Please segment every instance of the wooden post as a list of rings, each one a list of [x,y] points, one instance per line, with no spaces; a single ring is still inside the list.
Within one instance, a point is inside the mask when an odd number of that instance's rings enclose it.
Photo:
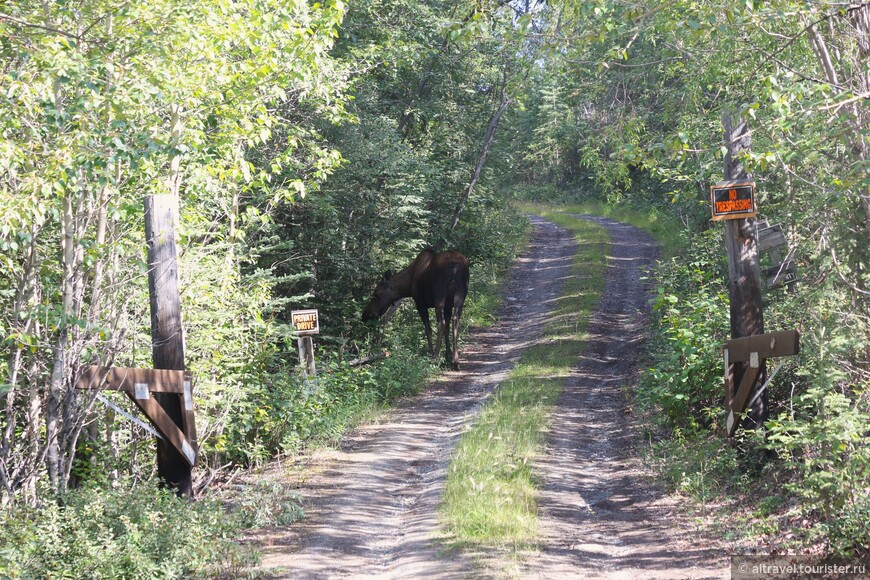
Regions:
[[[756,233],[756,218],[743,218],[725,220],[725,243],[728,256],[728,285],[729,289],[731,336],[735,339],[764,333],[763,308]],[[751,141],[745,120],[734,125],[729,114],[722,118],[724,133],[724,143],[727,149],[724,161],[725,181],[747,180],[748,175],[738,158],[740,152],[749,149]],[[743,425],[747,429],[759,428],[768,417],[769,411],[768,395],[765,390],[759,397],[748,413]],[[733,377],[730,383],[732,390],[742,382],[748,366],[745,362],[729,363],[728,373]],[[766,378],[766,366],[763,361],[748,398],[753,399]],[[727,392],[729,409],[735,392]]]
[[[185,370],[184,339],[181,318],[175,227],[178,220],[178,198],[173,195],[154,195],[145,197],[145,225],[149,270],[149,282],[152,336],[152,358],[154,369]],[[191,465],[169,441],[157,439],[157,464],[159,477],[181,497],[190,497],[192,493]],[[171,420],[181,431],[185,431],[185,421],[192,422],[193,412],[186,413],[183,397],[175,393],[154,392],[154,398]]]
[[[311,335],[307,335],[298,337],[298,344],[300,364],[308,377],[312,377],[316,376],[316,370],[314,356],[313,340]]]

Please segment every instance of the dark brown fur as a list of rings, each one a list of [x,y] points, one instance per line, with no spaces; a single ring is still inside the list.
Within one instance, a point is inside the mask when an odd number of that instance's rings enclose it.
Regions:
[[[405,268],[396,274],[386,273],[376,288],[371,299],[361,314],[364,321],[373,320],[380,317],[394,304],[404,298],[413,298],[424,327],[431,356],[437,357],[441,349],[442,337],[445,342],[445,355],[455,370],[459,368],[458,347],[459,322],[469,285],[469,261],[462,253],[454,251],[436,253],[431,250],[424,250]],[[436,308],[437,336],[436,345],[433,350],[431,325],[428,308]],[[450,338],[451,320],[453,342],[451,351]]]

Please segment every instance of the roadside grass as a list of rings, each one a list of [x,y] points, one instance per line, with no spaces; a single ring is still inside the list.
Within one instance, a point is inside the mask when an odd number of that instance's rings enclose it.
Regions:
[[[579,248],[574,258],[573,276],[566,281],[541,340],[526,352],[505,383],[500,386],[473,426],[462,436],[449,469],[444,496],[439,511],[453,545],[460,548],[495,547],[513,552],[532,546],[538,535],[536,479],[532,463],[541,451],[552,408],[562,391],[565,379],[584,346],[586,325],[590,315],[600,301],[606,267],[606,248],[610,238],[605,230],[596,224],[551,211],[541,214],[574,232]]]

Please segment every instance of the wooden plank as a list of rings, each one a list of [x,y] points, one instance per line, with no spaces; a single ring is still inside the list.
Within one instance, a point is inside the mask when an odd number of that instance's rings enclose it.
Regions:
[[[743,411],[750,394],[754,389],[758,378],[764,365],[759,364],[759,367],[751,367],[747,365],[739,387],[734,395],[728,415],[728,419],[726,423],[726,428],[729,438],[737,428],[735,417]]]
[[[183,414],[182,419],[182,430],[184,434],[194,448],[198,450],[198,441],[196,433],[193,394],[193,378],[192,373],[186,372],[185,379],[183,386],[182,401]]]
[[[800,336],[798,330],[789,330],[734,339],[727,342],[725,347],[728,351],[729,361],[734,362],[749,362],[753,352],[761,359],[794,355],[799,353]]]
[[[786,261],[786,262],[764,270],[765,284],[767,288],[772,289],[787,284],[793,283],[797,281],[797,271],[796,264],[792,261]]]
[[[729,351],[726,347],[724,350],[724,378],[726,397],[726,412],[731,410],[734,394],[734,366],[730,361],[730,355]]]
[[[106,367],[91,365],[85,369],[75,385],[77,389],[95,389],[114,390],[135,393],[135,384],[147,384],[149,392],[173,393],[184,394],[185,371],[161,369],[146,369],[119,367]]]
[[[781,225],[777,224],[776,225],[764,228],[759,227],[758,232],[758,253],[764,253],[779,247],[788,246],[787,240],[783,232]]]
[[[142,411],[154,426],[158,430],[185,461],[191,466],[195,465],[198,453],[196,445],[191,443],[160,404],[154,398],[138,399],[128,392],[127,394]]]

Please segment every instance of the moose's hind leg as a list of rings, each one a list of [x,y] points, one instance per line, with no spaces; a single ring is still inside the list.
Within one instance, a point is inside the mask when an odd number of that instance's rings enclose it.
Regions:
[[[443,305],[435,307],[436,313],[437,335],[435,350],[431,352],[433,360],[437,362],[441,349],[442,341],[445,337],[445,329],[446,323],[444,309]]]
[[[459,370],[460,363],[459,358],[458,342],[460,325],[460,320],[464,304],[464,296],[457,295],[455,299],[452,315],[452,352],[451,361],[454,370]]]
[[[437,351],[433,351],[432,333],[428,308],[417,305],[417,310],[422,321],[427,341],[430,356],[434,356]]]

